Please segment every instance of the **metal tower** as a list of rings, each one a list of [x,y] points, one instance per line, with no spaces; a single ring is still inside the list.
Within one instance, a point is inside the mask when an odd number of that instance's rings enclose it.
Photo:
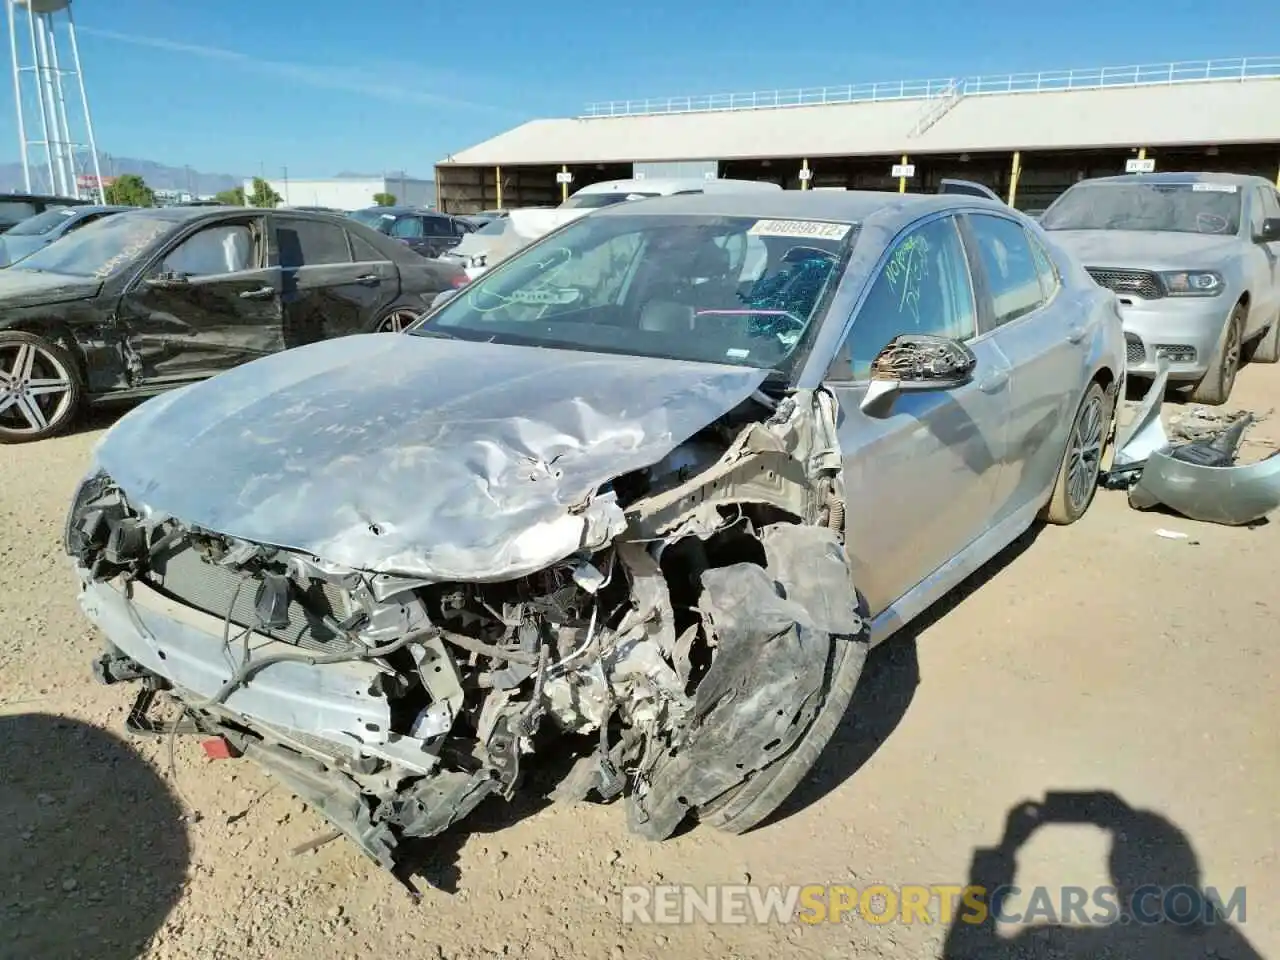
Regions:
[[[96,196],[104,201],[103,186],[70,0],[6,0],[18,131],[26,191],[79,197]],[[74,85],[79,94],[82,124],[77,122],[77,137],[73,139],[65,87]],[[64,32],[68,47],[70,67],[63,67],[58,45]],[[41,137],[28,132],[28,123],[38,118]],[[87,166],[93,175],[83,185],[79,173]],[[28,35],[20,41],[20,29]]]

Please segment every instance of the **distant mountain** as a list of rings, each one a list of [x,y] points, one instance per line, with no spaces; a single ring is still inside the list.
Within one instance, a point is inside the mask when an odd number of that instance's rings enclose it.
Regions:
[[[209,173],[178,166],[172,166],[149,160],[100,153],[99,164],[103,177],[128,173],[139,174],[152,189],[188,191],[198,195],[215,193],[241,185],[246,178],[229,174]],[[21,162],[0,163],[0,191],[21,191],[25,188]],[[32,168],[33,190],[46,193],[49,179],[47,167],[42,168],[37,164]],[[77,170],[92,172],[92,164],[87,156],[77,162]]]

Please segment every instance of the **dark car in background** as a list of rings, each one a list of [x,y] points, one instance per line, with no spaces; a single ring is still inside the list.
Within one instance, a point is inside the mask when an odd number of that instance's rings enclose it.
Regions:
[[[298,345],[354,333],[401,329],[424,312],[439,293],[466,284],[466,274],[458,267],[423,259],[392,240],[344,217],[314,213],[229,207],[213,208],[170,207],[122,212],[94,223],[0,272],[0,444],[39,440],[66,426],[83,404],[145,396],[200,380],[250,360]]]
[[[454,246],[476,227],[463,218],[417,208],[401,207],[374,207],[352,212],[348,216],[400,242],[425,257],[437,257]]]
[[[86,204],[89,200],[72,197],[19,193],[0,193],[0,232],[7,230],[27,219],[51,209],[58,209]]]
[[[0,267],[7,266],[91,223],[110,215],[132,209],[126,206],[85,205],[53,208],[29,218],[0,234]]]

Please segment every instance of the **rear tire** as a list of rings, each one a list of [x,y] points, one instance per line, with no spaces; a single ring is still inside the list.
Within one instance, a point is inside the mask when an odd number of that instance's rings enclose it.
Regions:
[[[742,834],[756,826],[774,812],[794,791],[810,772],[846,714],[862,672],[869,649],[866,632],[856,639],[833,638],[831,678],[824,700],[809,728],[799,739],[790,752],[697,811],[698,820],[727,833]],[[860,604],[859,614],[869,624],[870,619],[864,605]]]
[[[75,358],[66,350],[54,343],[33,334],[19,331],[0,332],[0,445],[38,441],[56,435],[70,425],[79,411],[83,395],[83,382]]]
[[[1237,304],[1224,328],[1222,337],[1214,357],[1212,367],[1190,393],[1190,401],[1210,405],[1221,405],[1229,399],[1240,364],[1243,346],[1243,336],[1247,310],[1243,304]]]
[[[1103,450],[1107,440],[1112,412],[1106,393],[1099,383],[1093,381],[1087,391],[1073,420],[1053,491],[1042,515],[1043,519],[1057,525],[1069,525],[1082,517],[1090,506],[1096,493]]]
[[[421,312],[404,307],[397,307],[390,310],[380,319],[375,328],[375,332],[382,332],[399,333],[423,316]]]

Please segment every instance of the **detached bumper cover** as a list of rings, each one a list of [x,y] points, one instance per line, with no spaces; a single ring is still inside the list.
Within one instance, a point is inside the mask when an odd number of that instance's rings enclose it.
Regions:
[[[1163,361],[1157,366],[1156,376],[1133,421],[1117,437],[1112,476],[1129,477],[1128,503],[1136,509],[1148,509],[1162,504],[1193,520],[1235,526],[1256,522],[1280,506],[1280,454],[1273,454],[1260,462],[1238,465],[1233,461],[1252,416],[1245,414],[1213,440],[1171,443],[1159,415],[1168,379],[1168,365]]]

